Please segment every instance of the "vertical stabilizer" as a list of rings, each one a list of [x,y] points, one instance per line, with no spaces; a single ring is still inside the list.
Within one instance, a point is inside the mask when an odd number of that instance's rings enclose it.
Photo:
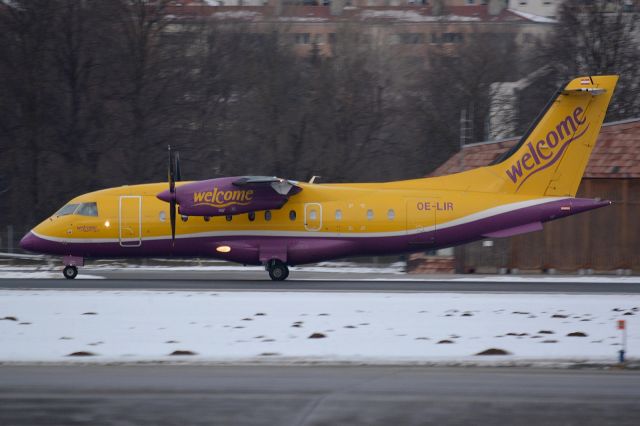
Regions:
[[[501,192],[536,195],[557,196],[575,196],[589,158],[595,144],[617,81],[619,76],[586,76],[574,79],[558,92],[528,134],[498,163],[490,167],[491,171],[504,180]]]

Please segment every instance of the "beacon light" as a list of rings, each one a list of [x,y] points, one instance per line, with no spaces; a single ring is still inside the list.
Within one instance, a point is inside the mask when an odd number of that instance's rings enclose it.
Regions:
[[[231,247],[227,246],[228,245],[224,245],[222,246],[218,246],[216,249],[217,252],[223,253],[227,253],[231,251]]]

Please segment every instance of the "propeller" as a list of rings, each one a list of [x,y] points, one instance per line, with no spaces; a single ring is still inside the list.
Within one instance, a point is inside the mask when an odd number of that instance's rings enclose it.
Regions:
[[[176,151],[176,157],[174,162],[171,146],[169,144],[168,149],[168,177],[170,197],[169,201],[170,207],[170,221],[171,227],[172,245],[175,245],[176,220],[177,192],[175,182],[181,180],[179,160],[179,153]]]

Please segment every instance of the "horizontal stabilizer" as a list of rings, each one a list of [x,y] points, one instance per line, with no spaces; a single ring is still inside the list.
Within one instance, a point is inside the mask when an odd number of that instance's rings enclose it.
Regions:
[[[577,94],[590,94],[595,96],[601,94],[606,93],[606,89],[602,88],[579,88],[575,89],[568,89],[562,90],[562,94],[566,95]]]

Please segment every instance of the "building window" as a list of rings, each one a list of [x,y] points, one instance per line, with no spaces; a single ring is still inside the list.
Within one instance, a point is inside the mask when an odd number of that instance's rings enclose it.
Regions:
[[[233,218],[233,216],[231,215],[226,215],[226,221],[231,222]]]
[[[270,221],[272,217],[272,214],[270,210],[268,210],[264,212],[264,217],[265,221]]]
[[[294,36],[294,40],[295,44],[310,44],[311,40],[311,34],[309,33],[295,33]]]
[[[336,37],[336,33],[328,33],[328,43],[333,44],[335,44],[337,39]]]
[[[389,220],[394,220],[395,218],[395,211],[393,209],[389,209],[387,213],[387,216]]]
[[[291,210],[289,213],[289,218],[291,221],[295,221],[296,219],[296,212],[295,210]]]
[[[336,220],[340,221],[341,219],[342,221],[342,212],[339,208],[337,211],[336,209],[335,216]]]
[[[249,221],[254,221],[255,219],[255,211],[254,213],[253,211],[248,213],[248,217]]]
[[[398,38],[400,43],[405,44],[421,44],[425,42],[423,33],[398,33]]]
[[[372,209],[368,209],[366,214],[367,218],[367,220],[372,220],[374,216],[374,213]]]
[[[464,40],[464,35],[461,33],[443,33],[442,37],[442,41],[445,43],[462,43]]]

